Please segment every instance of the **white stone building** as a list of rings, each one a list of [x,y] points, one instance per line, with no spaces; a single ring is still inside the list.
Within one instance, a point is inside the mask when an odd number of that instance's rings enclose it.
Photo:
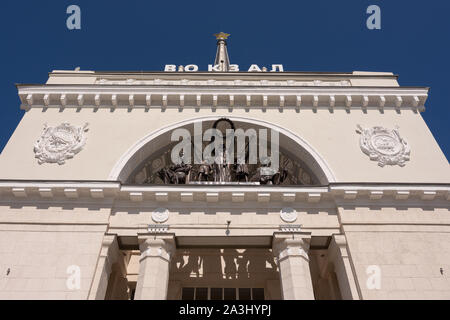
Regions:
[[[218,35],[217,70],[189,72],[190,67],[172,72],[133,72],[53,71],[45,84],[19,84],[17,89],[25,114],[0,156],[0,299],[378,299],[450,299],[450,166],[421,116],[428,94],[428,87],[399,87],[396,74],[376,72],[327,73],[262,71],[236,72],[230,67],[224,36]],[[280,170],[262,176],[260,162],[247,168],[248,175],[238,176],[240,171],[233,165],[202,167],[197,163],[185,170],[171,164],[172,132],[183,127],[195,138],[202,139],[194,129],[199,124],[204,128],[266,129],[279,134]]]

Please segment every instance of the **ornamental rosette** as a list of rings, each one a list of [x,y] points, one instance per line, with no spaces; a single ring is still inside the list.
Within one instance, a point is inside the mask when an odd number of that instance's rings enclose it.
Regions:
[[[152,212],[152,220],[157,223],[162,223],[167,221],[169,217],[169,210],[165,208],[158,208]]]
[[[295,209],[291,208],[282,208],[280,211],[280,216],[283,221],[287,223],[291,223],[296,221],[298,216],[297,212]]]
[[[57,163],[60,165],[64,164],[66,160],[74,157],[74,155],[81,151],[86,142],[86,137],[85,132],[88,130],[87,123],[83,126],[73,126],[66,122],[54,127],[50,127],[45,124],[41,136],[34,145],[35,158],[37,158],[39,164],[48,163]]]
[[[377,126],[370,128],[363,128],[358,125],[357,128],[358,128],[357,132],[361,134],[360,145],[362,151],[369,156],[372,161],[378,161],[378,166],[383,167],[386,165],[398,165],[402,167],[405,166],[405,162],[410,160],[410,147],[406,140],[399,135],[398,127],[392,130]]]

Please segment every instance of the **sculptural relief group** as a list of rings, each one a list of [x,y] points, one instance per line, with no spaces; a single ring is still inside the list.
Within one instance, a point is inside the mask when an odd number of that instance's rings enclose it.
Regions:
[[[265,184],[281,184],[287,176],[287,170],[279,166],[278,132],[272,130],[270,142],[270,156],[268,156],[268,148],[267,129],[259,129],[259,137],[256,130],[252,129],[243,130],[237,129],[232,121],[224,117],[214,122],[212,127],[203,132],[197,125],[194,131],[201,139],[192,139],[187,129],[176,129],[171,136],[173,142],[182,137],[181,141],[171,149],[171,160],[173,164],[162,168],[157,171],[159,178],[166,184],[206,183],[210,182],[219,183],[227,183],[231,182]],[[210,144],[204,146],[205,141]],[[195,170],[192,164],[196,165]]]

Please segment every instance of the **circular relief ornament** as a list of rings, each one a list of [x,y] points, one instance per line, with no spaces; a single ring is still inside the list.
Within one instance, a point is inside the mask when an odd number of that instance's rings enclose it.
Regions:
[[[409,145],[405,139],[401,138],[397,127],[393,130],[388,129],[378,126],[367,129],[358,125],[358,129],[357,132],[361,134],[360,143],[361,150],[370,157],[371,161],[378,161],[378,166],[383,167],[386,165],[398,165],[402,167],[405,166],[405,162],[410,160],[410,149]]]
[[[152,220],[157,223],[162,223],[167,221],[169,217],[169,210],[165,208],[158,208],[152,212]]]
[[[60,165],[64,164],[66,160],[74,157],[74,155],[81,151],[86,142],[85,132],[87,131],[87,123],[83,126],[73,126],[68,123],[63,123],[55,127],[50,127],[45,124],[41,136],[34,145],[35,158],[37,158],[39,164],[46,163],[57,163]]]
[[[295,209],[291,208],[282,208],[280,211],[280,216],[283,221],[288,223],[295,222],[297,219],[298,214],[297,213]]]

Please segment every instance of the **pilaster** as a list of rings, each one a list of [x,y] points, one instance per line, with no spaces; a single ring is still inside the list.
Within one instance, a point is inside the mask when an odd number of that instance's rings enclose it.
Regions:
[[[330,244],[329,251],[329,261],[333,263],[341,294],[342,299],[347,300],[359,300],[360,298],[354,276],[352,271],[351,264],[348,253],[347,248],[347,244],[346,240],[345,235],[333,235],[332,240]]]
[[[108,286],[108,282],[112,271],[113,265],[117,262],[122,262],[119,260],[120,256],[120,251],[119,249],[116,235],[105,235],[102,244],[101,252],[100,253],[94,278],[88,298],[90,300],[101,300],[105,299]]]

